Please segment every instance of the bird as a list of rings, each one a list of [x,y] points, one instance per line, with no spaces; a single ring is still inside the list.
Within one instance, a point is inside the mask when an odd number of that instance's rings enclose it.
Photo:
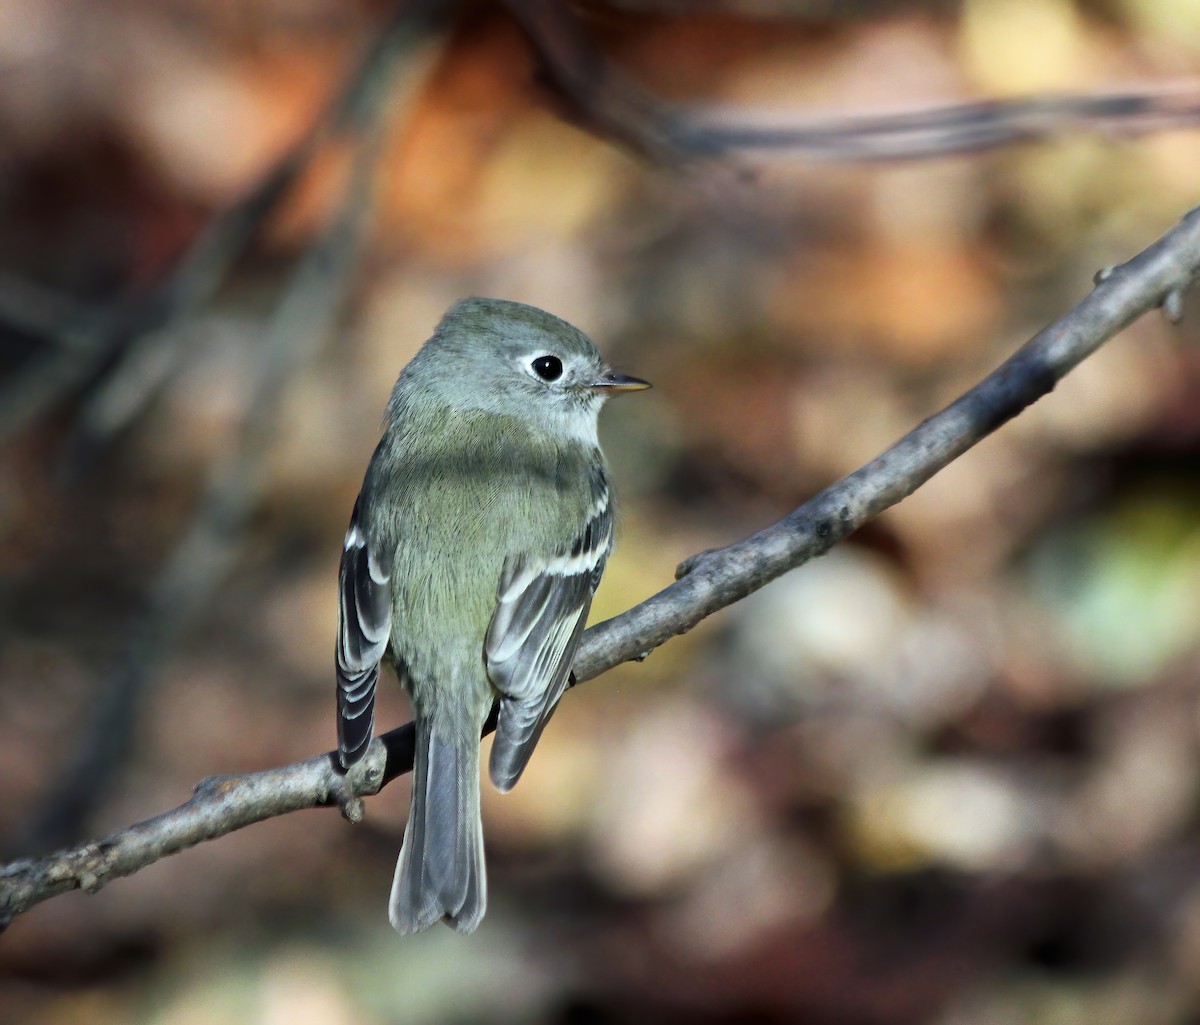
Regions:
[[[399,376],[386,409],[384,425],[351,515],[340,564],[338,631],[336,645],[338,760],[344,772],[364,757],[373,734],[380,665],[389,661],[413,703],[416,734],[412,798],[389,901],[389,921],[400,934],[412,934],[441,921],[466,934],[476,930],[487,908],[487,886],[480,807],[480,738],[484,724],[497,707],[496,729],[488,767],[493,786],[505,793],[516,784],[565,689],[594,594],[613,546],[615,497],[597,433],[599,411],[610,396],[650,388],[649,382],[612,371],[586,333],[540,308],[502,299],[473,297],[455,303]]]

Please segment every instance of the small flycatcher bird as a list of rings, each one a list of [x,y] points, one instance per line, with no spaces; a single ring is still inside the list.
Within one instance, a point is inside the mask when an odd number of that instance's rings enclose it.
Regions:
[[[339,760],[346,769],[363,757],[373,734],[375,690],[381,661],[389,658],[414,704],[417,736],[411,808],[391,893],[389,917],[396,931],[412,934],[442,919],[462,933],[474,931],[486,911],[486,881],[480,811],[479,756],[481,730],[497,700],[500,705],[488,772],[496,788],[507,792],[517,782],[564,689],[594,593],[612,546],[615,502],[597,435],[598,413],[608,396],[648,388],[648,382],[611,371],[587,336],[571,325],[537,308],[504,300],[475,298],[456,303],[398,378],[385,414],[385,427],[352,513],[341,562],[337,669]]]

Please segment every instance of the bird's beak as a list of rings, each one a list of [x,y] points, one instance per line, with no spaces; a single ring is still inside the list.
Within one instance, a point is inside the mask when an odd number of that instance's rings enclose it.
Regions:
[[[590,385],[591,389],[607,393],[616,393],[640,391],[651,388],[651,383],[641,379],[608,370],[598,379]]]

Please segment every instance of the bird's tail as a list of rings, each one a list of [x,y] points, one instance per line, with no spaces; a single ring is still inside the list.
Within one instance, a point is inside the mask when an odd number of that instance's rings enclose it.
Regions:
[[[435,735],[429,724],[418,718],[411,809],[393,883],[388,914],[393,927],[402,934],[415,933],[442,919],[462,933],[474,932],[486,909],[486,880],[480,810],[479,745]]]

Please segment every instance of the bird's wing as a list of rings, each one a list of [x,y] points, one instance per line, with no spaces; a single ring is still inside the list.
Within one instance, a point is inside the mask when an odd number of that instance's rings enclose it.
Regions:
[[[592,597],[612,545],[613,511],[605,488],[574,543],[567,550],[546,556],[518,555],[505,560],[497,592],[497,604],[484,642],[488,675],[502,696],[489,769],[493,783],[503,792],[513,787],[526,765],[543,728],[566,686],[573,658],[583,630]]]
[[[362,495],[356,502],[345,540],[339,575],[339,625],[336,652],[336,666],[338,690],[338,758],[346,769],[361,759],[373,736],[375,693],[380,663],[388,646],[391,624],[391,605],[389,585],[392,553],[375,550],[367,537]]]

